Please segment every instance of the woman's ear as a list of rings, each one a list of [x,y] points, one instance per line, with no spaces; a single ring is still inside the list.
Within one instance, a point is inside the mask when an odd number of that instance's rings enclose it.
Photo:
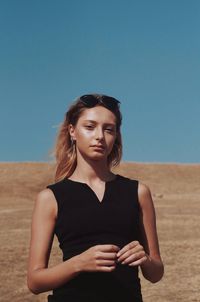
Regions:
[[[73,140],[76,140],[75,133],[75,127],[71,124],[69,124],[68,129],[70,136]]]

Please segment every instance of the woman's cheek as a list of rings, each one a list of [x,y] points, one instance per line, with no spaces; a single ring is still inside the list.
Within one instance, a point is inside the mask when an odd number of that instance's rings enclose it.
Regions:
[[[79,131],[79,135],[77,136],[79,136],[81,140],[87,139],[87,138],[91,137],[91,132],[93,132],[86,129],[82,129]]]

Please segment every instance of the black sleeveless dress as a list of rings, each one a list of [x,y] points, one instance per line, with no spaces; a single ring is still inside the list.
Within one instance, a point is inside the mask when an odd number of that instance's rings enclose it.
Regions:
[[[100,201],[94,191],[87,184],[71,180],[66,178],[61,181],[47,186],[54,193],[58,206],[58,214],[55,227],[55,233],[58,239],[60,247],[63,253],[63,262],[74,256],[81,253],[91,247],[98,244],[114,244],[121,248],[133,240],[139,240],[139,213],[138,190],[138,181],[116,174],[115,179],[105,183],[105,191],[102,201]],[[110,272],[83,272],[63,285],[53,290],[52,294],[48,296],[48,301],[57,302],[142,302],[141,288],[138,273],[138,267],[132,267],[118,263],[114,271]]]

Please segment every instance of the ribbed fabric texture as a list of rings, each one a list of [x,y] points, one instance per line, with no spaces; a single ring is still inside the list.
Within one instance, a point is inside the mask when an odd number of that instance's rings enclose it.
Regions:
[[[55,228],[55,233],[58,239],[60,247],[63,253],[63,261],[81,253],[91,247],[98,244],[114,244],[121,248],[133,240],[139,240],[139,214],[138,191],[138,180],[130,179],[116,173],[115,179],[105,183],[105,191],[102,201],[100,201],[94,191],[87,184],[71,180],[66,178],[61,181],[47,186],[54,193],[58,206],[58,213]],[[123,265],[119,263],[114,271],[109,273],[99,272],[83,272],[62,286],[53,290],[53,295],[49,295],[48,301],[69,302],[114,302],[119,301],[127,302],[142,301],[140,282],[138,275],[138,267],[131,267],[127,265]]]

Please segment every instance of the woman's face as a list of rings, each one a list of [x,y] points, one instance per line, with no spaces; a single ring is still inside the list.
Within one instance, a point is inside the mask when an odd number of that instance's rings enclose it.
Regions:
[[[108,156],[112,150],[116,137],[116,118],[114,114],[109,110],[102,106],[97,106],[92,108],[88,108],[84,110],[79,118],[75,127],[70,124],[70,134],[72,138],[76,140],[77,156],[79,152],[83,157],[85,157],[94,160],[106,160]]]

